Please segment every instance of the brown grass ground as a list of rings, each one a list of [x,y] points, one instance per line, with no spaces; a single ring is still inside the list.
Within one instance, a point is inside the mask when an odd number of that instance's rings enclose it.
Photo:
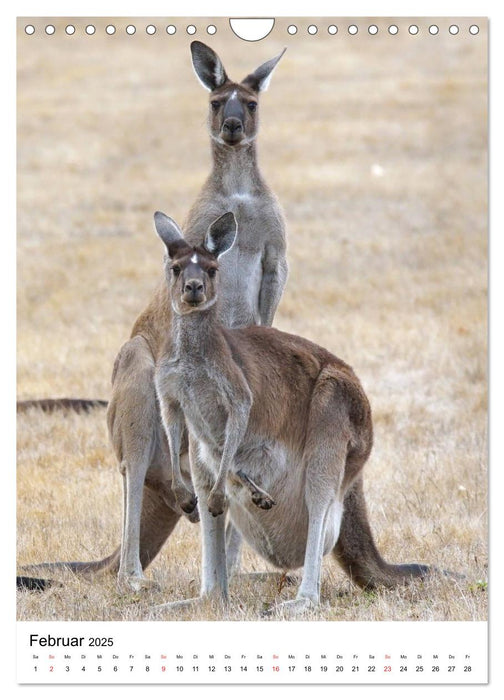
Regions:
[[[370,517],[381,550],[389,561],[422,561],[466,574],[466,580],[435,579],[399,590],[364,594],[352,587],[330,557],[324,561],[322,607],[315,619],[368,620],[487,620],[487,333],[486,30],[471,38],[464,19],[460,36],[449,36],[444,19],[438,37],[429,36],[425,21],[418,37],[407,36],[405,19],[396,38],[388,35],[381,20],[379,36],[306,34],[307,19],[294,38],[286,34],[287,21],[280,20],[266,41],[246,45],[229,33],[225,20],[216,20],[217,36],[205,38],[206,20],[200,19],[196,37],[215,47],[236,80],[287,45],[288,49],[261,104],[260,156],[263,172],[283,203],[288,222],[290,278],[276,318],[276,326],[314,340],[351,363],[360,377],[373,405],[376,437],[366,477]],[[39,31],[30,39],[18,28],[18,398],[66,395],[108,398],[112,362],[160,274],[162,251],[150,221],[158,208],[182,222],[209,169],[209,149],[205,125],[206,97],[191,71],[187,33],[125,36],[121,20],[117,36],[105,37],[100,19],[96,36],[85,38],[79,20],[75,37],[64,36],[62,19],[53,37],[42,36],[43,21],[34,22]],[[119,543],[121,482],[107,439],[103,410],[91,415],[43,415],[35,410],[18,417],[18,551],[20,564],[44,560],[99,558]],[[183,521],[148,572],[162,589],[142,596],[120,596],[110,575],[90,581],[68,576],[67,586],[39,594],[18,593],[18,619],[147,619],[150,605],[196,594],[199,583],[198,528]],[[264,582],[242,578],[233,584],[229,619],[255,619],[265,604],[294,595],[291,588],[278,593],[278,578]],[[243,571],[266,571],[264,563],[248,549],[243,559]],[[225,613],[208,605],[198,616],[219,620]]]

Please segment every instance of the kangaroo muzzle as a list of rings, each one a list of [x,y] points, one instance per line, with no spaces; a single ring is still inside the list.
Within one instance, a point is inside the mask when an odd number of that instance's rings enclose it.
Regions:
[[[224,141],[231,144],[239,142],[243,137],[244,130],[242,122],[238,119],[234,117],[232,117],[225,120],[222,127],[221,135]]]
[[[191,305],[195,306],[200,304],[205,301],[204,285],[201,280],[197,279],[193,279],[185,282],[182,297],[183,301]]]
[[[243,105],[236,94],[233,94],[226,102],[223,113],[223,121],[221,131],[222,138],[231,143],[237,142],[243,137],[244,131],[244,125],[245,113]]]

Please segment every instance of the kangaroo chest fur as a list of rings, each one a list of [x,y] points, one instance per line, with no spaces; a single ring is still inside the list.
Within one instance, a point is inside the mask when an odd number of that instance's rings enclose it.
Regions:
[[[220,267],[226,284],[222,291],[222,322],[227,327],[241,327],[260,323],[259,301],[261,284],[263,275],[264,245],[264,237],[257,234],[259,230],[266,231],[272,228],[272,222],[269,213],[261,214],[261,199],[251,194],[240,195],[236,194],[228,198],[222,196],[220,204],[222,212],[233,211],[239,224],[237,244],[222,259]]]
[[[196,362],[188,363],[186,358],[179,357],[172,358],[169,363],[163,364],[163,390],[168,392],[180,405],[190,432],[195,438],[208,447],[217,459],[222,449],[229,406],[222,384],[222,378],[212,371],[211,365],[202,358],[200,363]]]
[[[260,301],[260,293],[264,275],[268,273],[268,268],[275,268],[280,260],[284,260],[285,250],[281,213],[275,200],[271,195],[244,192],[231,194],[215,193],[210,203],[207,199],[204,210],[204,217],[198,218],[198,225],[193,228],[199,232],[219,216],[228,211],[233,211],[238,222],[237,240],[234,246],[220,261],[220,272],[223,282],[220,294],[220,320],[225,327],[235,328],[261,324]]]
[[[275,298],[274,309],[278,303],[287,275],[285,244],[285,225],[282,212],[275,196],[268,187],[257,168],[255,146],[231,153],[214,148],[214,169],[189,214],[185,227],[187,241],[193,245],[199,244],[202,231],[206,230],[213,221],[226,212],[233,212],[238,223],[236,243],[219,262],[223,283],[220,290],[220,320],[226,328],[237,328],[266,323],[264,317],[265,308],[261,309],[261,289],[267,276],[271,274],[278,278],[279,291],[273,290],[272,294]]]

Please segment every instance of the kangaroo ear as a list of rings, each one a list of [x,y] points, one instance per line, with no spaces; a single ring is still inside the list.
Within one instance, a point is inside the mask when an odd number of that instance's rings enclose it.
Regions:
[[[267,90],[273,71],[287,49],[285,47],[282,52],[277,56],[264,63],[260,66],[252,73],[247,76],[242,82],[242,83],[256,92],[264,91]]]
[[[229,80],[222,63],[219,57],[212,49],[201,42],[197,41],[193,41],[190,45],[194,70],[200,82],[207,90],[212,91],[220,87]]]
[[[218,258],[230,249],[233,245],[235,241],[237,232],[237,224],[235,216],[232,212],[227,212],[211,224],[207,231],[203,245],[205,249],[217,258]]]
[[[165,245],[170,259],[174,256],[179,247],[187,245],[180,229],[174,220],[158,210],[154,215],[155,228],[158,235]]]

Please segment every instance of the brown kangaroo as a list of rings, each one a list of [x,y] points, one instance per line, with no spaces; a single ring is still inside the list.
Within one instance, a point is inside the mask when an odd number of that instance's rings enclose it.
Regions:
[[[267,88],[273,71],[284,52],[263,64],[237,84],[229,78],[220,59],[214,50],[195,40],[191,45],[193,67],[199,80],[210,93],[208,121],[212,148],[212,170],[201,192],[189,213],[185,227],[188,240],[199,242],[199,231],[224,212],[233,211],[240,224],[240,232],[235,246],[223,263],[221,273],[226,280],[220,307],[220,319],[225,326],[239,327],[254,324],[271,325],[287,278],[287,268],[284,218],[277,200],[264,180],[258,167],[256,145],[259,115],[258,94]],[[154,384],[154,368],[167,332],[171,326],[172,311],[164,280],[158,286],[150,303],[134,324],[130,340],[121,348],[114,365],[112,380],[112,392],[107,415],[109,433],[123,476],[124,494],[122,546],[99,562],[73,562],[39,565],[53,568],[63,566],[77,572],[92,572],[107,569],[118,571],[119,584],[136,589],[147,584],[143,571],[156,556],[184,512],[177,504],[171,486],[171,469],[168,446],[161,422]],[[234,567],[239,557],[241,539],[231,526],[228,534],[230,545],[230,568]],[[190,483],[187,448],[183,444],[181,461],[185,479]],[[198,519],[194,501],[184,505],[190,519]]]
[[[167,250],[165,270],[173,312],[171,326],[155,371],[155,383],[174,468],[178,462],[184,426],[188,429],[192,479],[200,505],[202,545],[202,571],[201,598],[215,593],[227,601],[228,591],[225,526],[226,511],[237,530],[261,556],[280,569],[304,568],[296,599],[278,606],[277,611],[287,608],[298,612],[319,603],[322,557],[331,551],[362,584],[404,581],[413,576],[425,576],[429,567],[416,564],[393,566],[385,564],[377,552],[368,525],[362,494],[362,471],[373,443],[371,408],[359,380],[348,365],[324,349],[300,337],[259,326],[227,330],[220,321],[218,302],[227,284],[225,275],[220,281],[220,268],[233,249],[238,229],[233,212],[226,213],[200,233],[198,246],[186,241],[174,220],[158,212],[155,216],[156,229]],[[261,509],[249,492],[271,493],[276,505],[271,509]],[[181,486],[177,497],[188,502],[195,499],[192,491],[182,495],[183,481],[174,472],[174,483]]]

